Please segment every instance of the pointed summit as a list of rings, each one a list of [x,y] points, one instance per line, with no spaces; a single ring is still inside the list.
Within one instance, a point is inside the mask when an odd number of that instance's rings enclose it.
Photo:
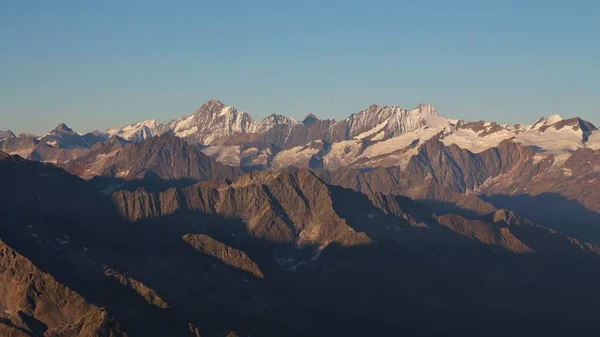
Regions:
[[[15,138],[17,136],[10,130],[0,130],[0,140],[11,138]]]
[[[305,125],[311,125],[317,121],[318,121],[318,117],[314,114],[312,113],[308,113],[302,122]]]
[[[56,131],[60,133],[73,133],[75,132],[64,123],[60,123],[53,131]]]
[[[439,115],[439,113],[436,108],[432,105],[428,103],[422,103],[418,105],[414,110],[418,110],[420,112],[424,114],[437,115]]]
[[[198,115],[201,114],[209,113],[214,115],[220,113],[226,106],[223,102],[215,98],[213,98],[202,105],[202,106],[194,113]]]
[[[261,133],[266,132],[278,126],[286,125],[292,127],[298,124],[298,122],[292,118],[281,115],[279,115],[272,113],[257,123],[252,127],[250,131],[256,133]]]

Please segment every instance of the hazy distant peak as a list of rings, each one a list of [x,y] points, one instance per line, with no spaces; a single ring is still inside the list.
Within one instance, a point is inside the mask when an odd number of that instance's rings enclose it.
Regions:
[[[75,132],[64,123],[60,123],[53,131],[56,131],[62,133],[73,133]]]
[[[11,138],[15,138],[17,136],[10,130],[0,130],[0,140]]]
[[[318,118],[315,114],[311,113],[310,113],[306,115],[302,123],[306,125],[309,125],[313,123],[318,120]]]

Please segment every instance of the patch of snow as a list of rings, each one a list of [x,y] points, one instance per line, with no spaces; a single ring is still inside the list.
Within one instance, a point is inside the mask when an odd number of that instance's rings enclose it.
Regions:
[[[194,120],[194,115],[190,115],[190,116],[185,117],[181,120],[177,122],[176,123],[174,128],[173,129],[173,130],[175,133],[183,131],[190,127]]]
[[[309,163],[311,157],[316,154],[320,151],[319,149],[310,147],[309,144],[306,146],[300,146],[279,152],[273,159],[272,164],[272,169],[277,169],[290,166],[307,167]]]
[[[333,144],[330,150],[324,158],[324,163],[327,168],[332,170],[349,164],[356,160],[357,156],[360,154],[361,146],[361,140],[349,140],[347,141],[341,141]]]
[[[219,116],[225,116],[229,114],[231,112],[232,108],[231,106],[227,106],[223,108],[219,114]]]
[[[225,165],[234,166],[240,166],[240,146],[233,146],[217,145],[207,147],[202,150],[203,153],[213,158],[218,162]]]
[[[586,147],[591,149],[595,151],[596,150],[600,150],[600,130],[594,130],[591,135],[590,135],[588,140],[585,144]]]
[[[304,265],[307,263],[304,261],[300,261],[300,262],[296,264],[290,268],[290,271],[296,271],[299,266]]]
[[[124,171],[120,171],[115,174],[115,177],[120,178],[122,178],[127,177],[127,176],[129,173],[131,169],[130,167],[128,170]]]
[[[449,135],[443,138],[442,142],[447,146],[453,144],[455,144],[460,147],[468,150],[472,152],[477,153],[484,151],[492,147],[495,147],[503,141],[515,136],[515,132],[512,130],[506,129],[481,137],[480,135],[483,131],[476,132],[470,129],[458,129]]]
[[[182,138],[188,136],[197,132],[198,131],[198,127],[195,126],[191,128],[186,130],[180,131],[175,131],[175,135],[178,137]]]
[[[547,117],[543,117],[541,118],[533,124],[527,127],[527,129],[532,130],[538,130],[544,126],[547,126],[552,125],[558,122],[563,120],[563,118],[559,115],[555,114]]]
[[[258,148],[252,147],[247,149],[246,149],[242,152],[245,153],[250,153],[259,152]]]
[[[271,150],[272,149],[268,148],[261,151],[257,155],[255,151],[243,151],[243,159],[246,165],[257,166],[262,166],[266,167],[272,154]]]
[[[105,132],[112,136],[118,136],[124,139],[134,141],[140,141],[152,137],[154,132],[158,127],[158,120],[153,119],[131,124],[121,128],[117,127],[112,127],[107,129]]]
[[[533,164],[537,164],[543,160],[547,157],[544,155],[539,154],[541,153],[536,153],[532,159]]]
[[[573,151],[584,147],[582,130],[574,130],[568,127],[558,130],[553,127],[548,127],[544,132],[540,132],[537,128],[521,133],[515,137],[514,141],[526,146],[533,146],[540,149],[539,155],[544,156],[555,155],[555,161],[554,165],[560,165],[566,161]]]
[[[371,159],[362,166],[367,167],[380,166],[397,166],[404,167],[411,157],[419,151],[416,148],[402,153],[391,154],[394,152],[398,151],[407,147],[417,140],[421,144],[434,136],[444,130],[443,126],[438,128],[422,128],[376,143],[366,148],[356,159]],[[374,157],[382,157],[375,160]]]
[[[368,137],[379,132],[380,131],[387,125],[388,121],[389,120],[386,120],[376,126],[372,129],[362,133],[354,137],[356,139],[363,139]]]
[[[373,141],[376,141],[381,140],[385,138],[385,131],[381,131],[380,133],[370,139]]]

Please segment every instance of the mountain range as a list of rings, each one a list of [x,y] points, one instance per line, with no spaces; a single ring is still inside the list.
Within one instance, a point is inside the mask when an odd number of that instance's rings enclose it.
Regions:
[[[82,135],[61,124],[44,136],[35,138],[28,135],[17,137],[9,130],[0,132],[1,147],[3,151],[28,157],[48,150],[36,149],[48,146],[60,149],[88,148],[115,136],[129,142],[139,142],[154,136],[170,134],[183,139],[190,144],[202,146],[205,153],[224,164],[255,169],[278,168],[287,166],[322,167],[332,170],[342,167],[364,168],[402,166],[414,155],[415,146],[435,137],[448,146],[453,144],[477,154],[508,140],[536,149],[535,161],[551,157],[555,165],[560,165],[576,150],[585,148],[596,150],[600,148],[600,131],[591,123],[578,118],[564,119],[557,115],[542,118],[530,125],[504,125],[489,121],[467,122],[442,117],[435,108],[428,104],[422,104],[410,111],[396,106],[381,106],[373,105],[340,121],[319,119],[310,113],[301,123],[289,117],[273,114],[257,122],[248,114],[214,99],[204,104],[193,114],[162,124],[155,120],[149,120],[119,128],[115,127]],[[41,154],[41,161],[62,162],[67,161],[52,154]],[[413,151],[407,151],[412,144]]]
[[[275,114],[256,122],[249,114],[212,99],[191,115],[160,124],[156,119],[81,135],[63,124],[41,137],[0,131],[0,298],[0,336],[360,336],[369,335],[562,336],[597,331],[600,267],[600,129],[579,118],[544,117],[531,124],[504,125],[489,121],[469,122],[442,117],[433,106],[424,103],[413,109],[373,105],[340,121],[322,120],[311,114],[301,121]]]

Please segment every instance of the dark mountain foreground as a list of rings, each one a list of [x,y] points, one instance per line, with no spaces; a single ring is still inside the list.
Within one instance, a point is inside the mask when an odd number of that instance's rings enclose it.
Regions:
[[[427,207],[406,197],[327,184],[316,172],[297,168],[241,174],[215,165],[201,177],[205,181],[174,187],[151,188],[156,180],[144,181],[135,187],[103,194],[95,185],[54,166],[0,153],[0,332],[0,336],[374,336],[378,335],[559,336],[598,332],[600,264],[599,246],[540,225],[509,210],[495,209],[487,214],[434,213]],[[185,157],[196,163],[205,158],[184,144],[168,143],[187,151]],[[174,157],[162,151],[147,164]],[[168,174],[156,169],[157,178],[172,179]],[[120,169],[120,160],[112,160],[110,166]],[[150,145],[137,145],[135,154]]]

